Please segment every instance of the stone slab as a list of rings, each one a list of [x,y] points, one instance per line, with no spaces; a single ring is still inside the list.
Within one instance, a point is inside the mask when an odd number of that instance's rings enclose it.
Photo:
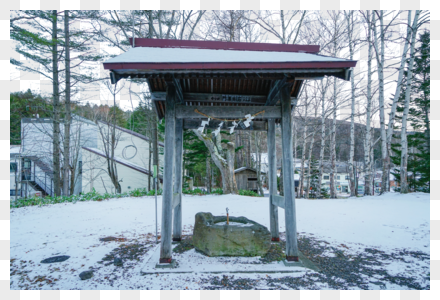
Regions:
[[[160,269],[175,268],[176,268],[176,261],[177,260],[173,259],[172,258],[171,263],[167,264],[163,263],[162,264],[158,263],[156,264],[156,268]]]
[[[219,260],[219,257],[205,257],[203,262],[197,261],[203,264],[203,267],[196,267],[194,261],[192,261],[190,257],[186,259],[175,260],[177,265],[175,268],[159,268],[157,267],[160,256],[160,244],[149,251],[145,264],[141,270],[141,275],[155,274],[160,273],[172,273],[176,274],[183,273],[211,273],[215,274],[222,273],[261,273],[265,274],[276,273],[294,273],[307,272],[311,271],[311,268],[307,267],[308,263],[300,257],[300,262],[301,266],[285,266],[283,262],[275,262],[268,264],[254,264],[250,263],[254,258],[240,258],[242,263],[225,264]]]

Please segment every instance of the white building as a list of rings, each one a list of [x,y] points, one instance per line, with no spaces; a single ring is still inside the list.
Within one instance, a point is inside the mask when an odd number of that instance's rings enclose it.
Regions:
[[[109,146],[105,128],[109,124],[102,122],[95,123],[87,119],[73,115],[71,126],[70,149],[70,165],[72,169],[69,178],[69,184],[73,189],[73,194],[90,192],[94,187],[99,193],[114,192],[114,188],[107,171],[105,150]],[[33,192],[40,191],[42,195],[53,195],[53,146],[52,142],[53,130],[53,123],[51,119],[45,118],[23,118],[21,123],[22,127],[22,139],[20,151],[11,148],[11,179],[13,171],[19,173],[20,188],[24,186],[32,188]],[[116,126],[116,133],[117,141],[114,153],[118,175],[123,192],[138,188],[148,188],[148,179],[153,175],[150,171],[150,147],[148,138],[135,132]],[[61,136],[60,145],[61,153],[63,149],[63,141],[64,125],[61,120],[60,127]],[[32,191],[22,192],[20,196],[32,196]],[[159,142],[159,153],[163,152],[163,144]],[[163,157],[159,155],[160,165],[163,166]],[[63,165],[63,154],[60,154],[61,167]],[[13,188],[11,184],[11,196]]]
[[[115,136],[117,143],[114,152],[115,161],[117,166],[118,179],[121,186],[121,192],[126,192],[138,188],[147,188],[149,185],[148,180],[150,180],[150,186],[153,186],[152,153],[150,154],[150,140],[145,136],[130,130],[116,126],[116,131]],[[82,147],[82,155],[83,159],[82,164],[82,190],[89,193],[93,189],[100,193],[114,193],[115,189],[108,174],[108,166],[107,161],[110,156],[106,154],[106,148],[104,143],[108,138],[111,132],[112,125],[104,122],[98,122],[98,147]],[[159,142],[159,165],[163,167],[163,143]],[[161,174],[159,178],[161,181]]]

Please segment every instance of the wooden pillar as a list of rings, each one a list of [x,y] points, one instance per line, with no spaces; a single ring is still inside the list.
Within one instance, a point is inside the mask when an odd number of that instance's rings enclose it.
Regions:
[[[176,119],[175,136],[175,168],[174,189],[174,193],[178,193],[179,203],[175,207],[173,213],[174,216],[173,221],[173,241],[181,241],[182,225],[182,189],[183,151],[183,119]]]
[[[279,236],[278,213],[278,206],[273,204],[273,199],[272,195],[277,195],[277,174],[276,157],[275,134],[275,119],[268,119],[268,129],[267,136],[269,167],[269,200],[270,222],[270,229],[271,233],[272,241],[279,241]]]
[[[292,125],[290,87],[289,85],[284,85],[280,92],[281,108],[282,141],[283,173],[283,182],[285,205],[286,248],[286,257],[287,261],[298,261],[299,252],[297,242],[296,212],[295,203],[295,188],[293,158],[292,135]]]
[[[165,107],[166,105],[165,120],[165,140],[164,157],[163,184],[162,207],[161,236],[160,263],[171,263],[172,257],[171,239],[172,227],[172,215],[173,193],[173,181],[175,146],[175,128],[176,124],[175,113],[175,105],[176,91],[175,87],[172,83],[167,82],[166,100]]]

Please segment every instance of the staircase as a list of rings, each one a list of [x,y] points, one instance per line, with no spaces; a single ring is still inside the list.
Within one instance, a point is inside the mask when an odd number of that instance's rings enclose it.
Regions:
[[[31,169],[30,176],[27,176],[27,182],[36,190],[41,192],[43,197],[48,195],[51,196],[53,195],[53,172],[51,168],[37,156],[27,156],[26,158],[32,161],[34,165]]]

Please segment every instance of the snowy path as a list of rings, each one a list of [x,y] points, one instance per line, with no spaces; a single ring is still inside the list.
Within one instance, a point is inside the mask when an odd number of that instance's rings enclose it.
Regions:
[[[129,269],[125,268],[120,275],[114,275],[116,269],[113,265],[101,267],[97,262],[121,244],[120,242],[100,242],[99,238],[110,236],[127,239],[130,243],[154,241],[154,197],[112,199],[98,202],[85,202],[50,205],[45,207],[25,207],[11,210],[11,249],[12,269],[17,271],[11,276],[11,289],[20,289],[26,286],[32,289],[158,289],[162,288],[185,289],[200,289],[201,276],[188,278],[182,275],[163,275],[172,278],[172,284],[166,284],[162,275],[156,278],[139,277],[143,258]],[[337,247],[343,243],[346,255],[358,253],[367,247],[389,252],[396,248],[429,253],[429,194],[418,193],[406,195],[391,193],[385,196],[335,200],[297,200],[298,231],[303,235],[326,241]],[[216,215],[225,215],[227,206],[231,216],[244,216],[269,227],[268,198],[259,198],[230,195],[220,196],[183,196],[183,216],[184,234],[192,234],[195,213],[202,211],[210,212]],[[48,265],[38,263],[43,259],[55,255],[71,255],[70,259],[64,262]],[[91,280],[81,281],[77,274],[90,268],[96,269],[95,276]],[[284,232],[284,209],[279,209],[280,232]],[[388,268],[398,273],[406,269],[401,265],[392,265]],[[159,196],[158,207],[158,222],[160,231],[161,202]],[[245,278],[260,278],[261,275],[246,274]],[[266,288],[262,282],[257,288]]]

